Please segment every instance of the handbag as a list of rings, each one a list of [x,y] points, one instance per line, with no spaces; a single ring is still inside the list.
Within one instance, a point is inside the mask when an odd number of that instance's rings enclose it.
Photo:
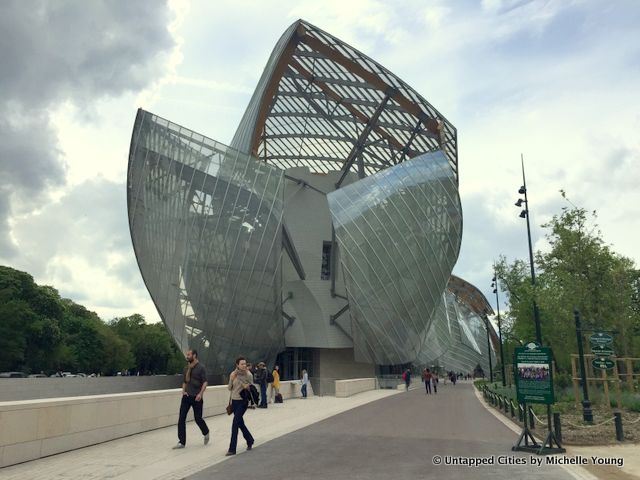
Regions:
[[[231,399],[232,393],[230,392],[228,405],[227,405],[226,409],[227,415],[231,415],[233,413],[233,409]]]

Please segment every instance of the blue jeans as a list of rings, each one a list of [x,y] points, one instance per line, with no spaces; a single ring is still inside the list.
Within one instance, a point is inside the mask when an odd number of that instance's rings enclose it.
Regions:
[[[266,408],[267,406],[267,385],[265,384],[260,384],[260,406]]]
[[[238,434],[238,428],[242,431],[243,436],[249,446],[254,443],[254,439],[246,426],[244,422],[243,416],[246,411],[248,406],[248,402],[241,400],[232,400],[232,405],[234,417],[233,418],[230,443],[228,451],[236,453]]]
[[[307,385],[305,384],[303,384],[301,388],[302,397],[305,398],[307,398]]]

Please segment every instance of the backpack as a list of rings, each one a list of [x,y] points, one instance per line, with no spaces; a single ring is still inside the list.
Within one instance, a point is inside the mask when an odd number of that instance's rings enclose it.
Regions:
[[[272,383],[274,382],[274,378],[271,372],[267,372],[267,383]]]
[[[407,379],[407,375],[406,370],[404,373],[403,371],[402,378],[405,382]]]

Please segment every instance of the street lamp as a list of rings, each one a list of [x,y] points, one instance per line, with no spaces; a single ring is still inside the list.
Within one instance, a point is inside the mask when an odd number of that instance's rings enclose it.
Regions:
[[[532,245],[530,223],[530,217],[525,174],[523,158],[521,154],[523,184],[517,192],[524,195],[524,199],[519,198],[515,204],[517,207],[521,207],[524,202],[525,208],[520,213],[520,218],[526,218],[528,242],[531,277],[531,284],[535,287],[536,282],[534,264]],[[535,297],[535,292],[534,290],[533,303],[534,317],[536,336],[536,340],[539,345],[542,345],[542,337],[540,324],[539,311]]]
[[[486,309],[484,317],[487,335],[487,349],[489,361],[490,377],[490,382],[493,383],[493,369],[491,356],[490,337],[489,322],[488,317],[486,314]]]
[[[533,288],[533,307],[536,336],[536,340],[539,346],[542,346],[542,338],[539,311],[536,300],[536,293],[535,288],[536,282],[533,253],[531,236],[530,221],[530,214],[527,193],[523,155],[521,153],[521,160],[523,184],[518,191],[519,195],[524,195],[524,199],[519,197],[515,205],[520,208],[524,202],[525,207],[520,213],[520,218],[526,218],[531,277],[531,281]],[[551,405],[547,403],[547,420],[548,434],[545,440],[542,448],[544,449],[548,446],[547,451],[552,451],[554,440],[558,447],[558,451],[564,452],[559,443],[552,429],[551,412]],[[525,432],[528,429],[525,423]]]
[[[501,320],[499,307],[498,288],[496,268],[494,264],[494,275],[492,281],[493,292],[496,296],[497,317],[499,338],[500,357],[501,365],[502,383],[504,388],[506,385],[506,380],[504,360],[503,347],[502,335],[501,330]]]

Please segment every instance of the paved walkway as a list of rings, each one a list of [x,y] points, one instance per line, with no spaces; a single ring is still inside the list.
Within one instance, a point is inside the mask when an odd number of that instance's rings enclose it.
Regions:
[[[21,464],[0,469],[0,480],[75,480],[112,479],[123,480],[180,479],[229,458],[224,456],[228,447],[232,417],[220,415],[205,419],[211,431],[211,443],[205,447],[202,442],[202,436],[194,422],[187,423],[187,448],[180,450],[170,450],[177,442],[177,427],[168,427]],[[310,397],[305,400],[285,400],[285,404],[271,405],[266,410],[256,409],[245,414],[246,423],[253,432],[259,445],[311,424],[373,401],[400,394],[391,390],[378,390],[363,393],[350,398],[320,397]],[[175,407],[179,409],[179,396]]]
[[[485,478],[494,480],[519,478],[528,479],[554,479],[589,478],[585,471],[579,471],[577,477],[560,466],[535,466],[530,464],[531,458],[544,461],[544,457],[510,452],[517,438],[517,434],[491,414],[475,397],[471,383],[441,386],[438,394],[427,396],[421,388],[373,402],[335,416],[262,445],[257,443],[252,451],[243,453],[189,477],[193,480],[225,478],[275,480],[295,478],[324,479],[440,479]],[[477,467],[442,465],[434,465],[438,460],[447,461],[447,457],[459,459],[482,458],[497,462],[499,455],[503,455],[506,462],[524,461],[526,465],[490,465]]]
[[[185,450],[170,450],[176,441],[176,427],[161,429],[19,465],[0,469],[0,479],[120,479],[175,479],[188,478],[192,480],[226,478],[290,479],[299,477],[315,479],[456,479],[468,476],[495,480],[520,478],[531,479],[595,479],[593,475],[581,468],[544,465],[545,457],[511,452],[510,448],[516,442],[518,432],[511,422],[485,407],[471,384],[462,382],[457,385],[441,385],[437,395],[425,396],[421,386],[407,393],[385,390],[366,392],[347,399],[328,397],[313,397],[306,400],[290,400],[265,410],[248,411],[246,420],[257,441],[252,452],[245,452],[242,439],[236,457],[224,457],[228,444],[231,417],[225,415],[207,418],[212,434],[212,443],[205,447],[196,426],[192,422],[187,425],[188,442]],[[454,459],[462,462],[480,458],[495,464],[475,467],[434,464]],[[622,480],[625,474],[622,470],[611,471],[593,471],[602,478]],[[581,452],[569,452],[568,456],[600,454],[599,449]],[[531,462],[541,460],[543,465],[539,467]],[[501,460],[512,464],[495,465]]]

